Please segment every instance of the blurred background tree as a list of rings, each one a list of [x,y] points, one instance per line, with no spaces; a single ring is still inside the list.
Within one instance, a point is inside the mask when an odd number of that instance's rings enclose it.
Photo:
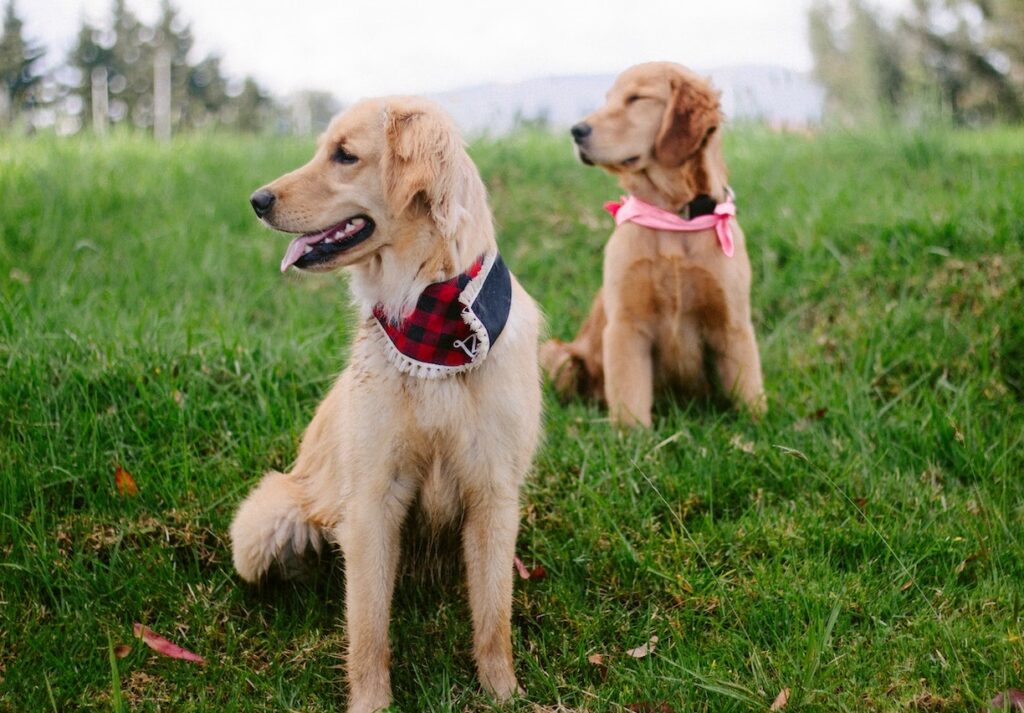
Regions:
[[[976,123],[996,120],[1017,121],[1024,119],[1024,2],[1016,0],[915,0],[915,11],[901,21],[902,28],[915,43],[919,62],[936,83],[943,106],[959,124]]]
[[[814,74],[827,91],[827,108],[830,118],[846,124],[899,121],[914,123],[940,118],[962,125],[1024,120],[1024,2],[1020,0],[915,0],[911,11],[901,17],[887,18],[864,0],[814,0],[808,15],[809,40],[815,64]]]
[[[70,71],[64,86],[65,110],[76,117],[80,125],[89,126],[93,120],[94,87],[92,78],[97,71],[106,77],[108,98],[106,122],[150,129],[154,121],[154,67],[159,53],[163,53],[170,64],[171,124],[175,131],[222,125],[246,131],[260,131],[279,128],[279,108],[269,93],[251,77],[233,84],[223,72],[221,57],[211,53],[194,64],[191,60],[194,40],[191,28],[170,0],[162,0],[158,17],[152,26],[144,24],[132,13],[125,0],[112,0],[107,22],[99,28],[83,20],[76,43],[65,61]]]
[[[6,126],[14,122],[32,108],[36,100],[36,91],[43,77],[36,67],[45,54],[45,49],[27,40],[23,33],[23,24],[17,13],[14,0],[8,0],[4,8],[2,36],[0,34],[0,81],[2,85],[0,93],[0,125]]]

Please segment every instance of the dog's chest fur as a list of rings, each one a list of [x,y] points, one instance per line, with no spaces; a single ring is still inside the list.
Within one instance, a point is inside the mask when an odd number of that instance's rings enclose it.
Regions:
[[[384,358],[377,342],[362,330],[353,347],[350,367],[355,398],[362,405],[356,410],[369,414],[366,434],[374,448],[380,449],[394,478],[391,486],[397,496],[413,492],[420,511],[419,519],[431,529],[441,529],[457,521],[461,514],[466,490],[482,486],[477,481],[483,473],[490,473],[486,455],[494,445],[487,443],[497,424],[508,418],[515,418],[513,403],[495,391],[495,378],[504,343],[499,342],[498,347],[479,368],[471,371],[438,378],[424,378],[401,373]],[[377,413],[389,413],[387,421],[374,418]]]

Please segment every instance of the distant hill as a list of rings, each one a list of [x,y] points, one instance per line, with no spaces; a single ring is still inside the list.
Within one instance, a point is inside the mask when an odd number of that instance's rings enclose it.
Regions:
[[[448,109],[465,133],[500,135],[523,123],[538,123],[558,129],[570,126],[600,105],[615,76],[610,74],[538,78],[516,83],[479,85],[436,94],[431,97]],[[824,102],[824,90],[806,75],[783,67],[763,65],[727,66],[700,73],[709,76],[722,93],[723,109],[729,119],[758,121],[778,126],[803,127],[815,125],[821,121]]]

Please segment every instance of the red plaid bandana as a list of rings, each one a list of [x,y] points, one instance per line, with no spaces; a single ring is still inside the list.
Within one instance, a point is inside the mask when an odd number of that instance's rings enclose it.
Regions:
[[[435,378],[475,367],[483,360],[501,332],[507,319],[511,302],[511,278],[499,254],[492,254],[479,257],[467,271],[447,281],[431,284],[422,292],[412,313],[399,325],[388,320],[380,305],[374,308],[374,316],[387,339],[386,350],[389,360],[404,372],[427,378]]]

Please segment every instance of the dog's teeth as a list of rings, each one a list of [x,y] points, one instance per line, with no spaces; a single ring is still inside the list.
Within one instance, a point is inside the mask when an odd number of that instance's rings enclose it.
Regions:
[[[309,254],[313,250],[312,246],[308,245],[304,247],[304,254]]]
[[[360,228],[364,226],[366,221],[361,218],[357,218],[351,221],[350,221],[349,225],[356,228]]]

